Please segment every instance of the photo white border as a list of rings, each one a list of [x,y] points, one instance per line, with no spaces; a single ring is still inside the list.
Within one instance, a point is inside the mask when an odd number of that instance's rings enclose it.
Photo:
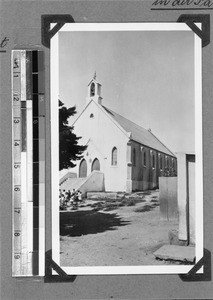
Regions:
[[[59,164],[59,147],[58,127],[58,110],[59,88],[59,43],[58,34],[59,32],[80,31],[170,31],[192,31],[185,23],[71,23],[64,25],[57,34],[51,39],[50,56],[50,87],[51,94],[50,98],[51,124],[51,175],[52,219],[52,259],[60,266],[60,237],[59,230],[60,226],[59,219],[59,201],[58,197],[59,189],[59,172],[57,172]],[[195,203],[195,218],[196,222],[195,227],[196,244],[195,249],[196,260],[195,264],[203,257],[203,182],[202,137],[202,41],[194,32],[194,52],[195,68],[194,72],[195,76],[195,145],[196,152],[195,179],[195,190],[196,196]],[[62,268],[68,275],[88,275],[133,274],[187,274],[195,265],[157,265],[145,266],[140,266],[99,266],[79,267],[71,266]],[[202,273],[202,267],[198,273]],[[200,27],[200,23],[195,25]],[[54,270],[52,274],[57,274]]]

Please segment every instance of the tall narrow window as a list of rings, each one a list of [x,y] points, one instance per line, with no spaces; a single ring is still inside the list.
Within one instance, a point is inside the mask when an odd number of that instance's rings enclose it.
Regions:
[[[100,163],[98,159],[96,158],[95,158],[92,164],[91,172],[95,170],[100,171]]]
[[[79,176],[80,178],[87,177],[87,163],[85,159],[84,159],[80,162],[79,169]]]
[[[160,168],[162,171],[163,167],[163,158],[161,154],[160,156]]]
[[[168,168],[169,167],[168,162],[168,156],[166,156],[165,159],[166,164],[166,168]]]
[[[136,166],[136,151],[134,147],[133,150],[133,155],[132,162],[133,166]]]
[[[117,149],[115,146],[112,150],[111,164],[115,166],[116,164],[117,166]]]
[[[155,155],[156,154],[152,153],[152,167],[155,168]]]
[[[147,163],[146,160],[146,153],[144,148],[143,157],[143,163],[144,167],[145,167]]]
[[[172,168],[175,169],[175,161],[173,157],[172,160]]]
[[[171,157],[168,157],[168,168],[172,167],[171,166]]]

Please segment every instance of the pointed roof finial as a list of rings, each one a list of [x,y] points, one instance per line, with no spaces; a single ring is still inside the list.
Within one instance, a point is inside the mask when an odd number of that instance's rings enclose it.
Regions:
[[[96,70],[94,73],[93,79],[96,80]]]

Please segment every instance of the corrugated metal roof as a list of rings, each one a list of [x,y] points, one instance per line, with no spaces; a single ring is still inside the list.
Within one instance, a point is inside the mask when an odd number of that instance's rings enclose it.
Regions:
[[[131,133],[131,139],[141,144],[157,150],[171,156],[175,156],[155,135],[150,131],[140,126],[120,115],[116,113],[110,109],[102,105],[102,106],[109,115],[127,132]]]

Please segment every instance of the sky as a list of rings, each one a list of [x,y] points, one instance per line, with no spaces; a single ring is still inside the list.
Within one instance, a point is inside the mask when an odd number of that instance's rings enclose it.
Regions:
[[[132,31],[118,32],[114,31],[108,32],[59,32],[59,99],[68,107],[76,105],[77,115],[71,118],[70,123],[72,123],[86,105],[87,87],[95,71],[97,75],[96,79],[102,86],[101,96],[103,97],[102,104],[146,129],[150,128],[153,133],[174,153],[178,152],[195,153],[194,80],[194,34],[190,31]]]

